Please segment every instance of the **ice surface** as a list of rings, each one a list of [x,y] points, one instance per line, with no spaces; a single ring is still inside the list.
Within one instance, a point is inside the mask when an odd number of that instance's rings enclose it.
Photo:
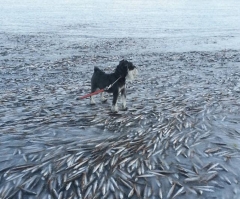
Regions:
[[[238,49],[240,45],[240,25],[239,21],[240,17],[240,2],[236,0],[231,0],[227,1],[223,0],[201,1],[181,0],[177,1],[171,0],[153,0],[149,1],[139,0],[128,1],[124,0],[118,1],[114,1],[105,0],[101,1],[93,0],[66,0],[38,1],[24,0],[18,1],[14,0],[0,1],[1,14],[0,12],[0,32],[6,32],[28,34],[42,33],[51,34],[76,35],[78,39],[89,38],[122,38],[126,37],[143,38],[153,38],[164,39],[164,44],[161,46],[151,46],[160,50],[175,51],[226,49]]]

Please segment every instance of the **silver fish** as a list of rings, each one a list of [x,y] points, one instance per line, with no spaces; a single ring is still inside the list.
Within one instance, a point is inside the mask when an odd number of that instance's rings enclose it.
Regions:
[[[169,191],[167,195],[167,198],[170,198],[173,193],[174,190],[176,185],[174,182],[173,184]]]
[[[172,198],[174,199],[175,198],[181,194],[185,193],[185,188],[183,187],[181,187]]]
[[[128,196],[128,198],[132,197],[134,193],[134,190],[136,189],[132,188],[129,193]]]

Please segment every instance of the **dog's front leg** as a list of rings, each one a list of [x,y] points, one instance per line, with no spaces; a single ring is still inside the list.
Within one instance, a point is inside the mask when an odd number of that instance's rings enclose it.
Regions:
[[[118,112],[117,99],[119,95],[119,92],[117,91],[115,92],[113,92],[113,98],[112,105],[112,109],[111,107],[112,112]]]
[[[127,110],[126,103],[126,90],[124,87],[121,91],[122,103],[122,110]]]

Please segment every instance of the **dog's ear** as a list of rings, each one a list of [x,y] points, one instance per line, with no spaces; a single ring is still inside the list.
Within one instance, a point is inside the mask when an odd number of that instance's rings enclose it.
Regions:
[[[120,65],[123,67],[127,67],[128,69],[128,61],[123,59],[123,60],[120,61],[119,64]]]
[[[120,61],[119,64],[120,65],[121,65],[126,61],[124,59]]]
[[[115,72],[119,74],[120,76],[125,77],[127,75],[128,71],[128,62],[125,60],[123,60],[119,62],[119,64],[116,69]]]

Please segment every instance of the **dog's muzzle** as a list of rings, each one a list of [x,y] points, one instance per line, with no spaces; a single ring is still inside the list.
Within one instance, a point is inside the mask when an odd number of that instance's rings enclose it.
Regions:
[[[133,81],[136,77],[138,75],[138,71],[137,68],[132,69],[134,70],[130,70],[129,69],[128,74],[126,77],[127,80]]]
[[[134,78],[138,75],[138,71],[137,68],[134,68],[133,73],[132,71]]]

